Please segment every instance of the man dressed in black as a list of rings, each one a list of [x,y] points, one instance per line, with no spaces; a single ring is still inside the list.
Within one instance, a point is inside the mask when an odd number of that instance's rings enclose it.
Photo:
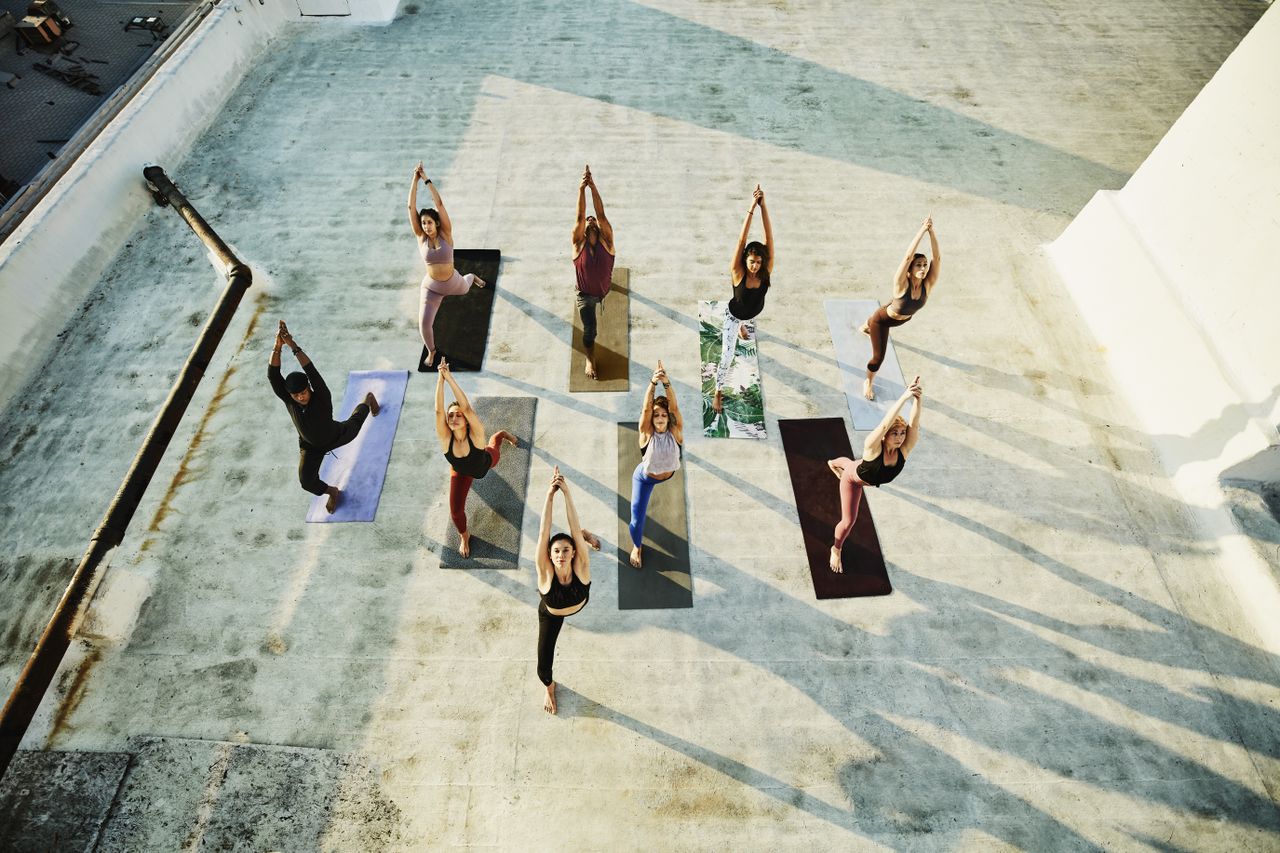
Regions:
[[[354,440],[368,415],[378,416],[379,404],[372,393],[368,393],[345,422],[333,421],[333,406],[329,389],[309,358],[295,343],[284,321],[280,321],[268,369],[268,377],[273,391],[284,403],[298,432],[300,453],[299,480],[303,489],[315,495],[328,494],[326,509],[330,514],[335,511],[340,499],[340,490],[319,479],[319,471],[325,454]],[[284,345],[289,346],[302,369],[283,377],[280,370],[281,350]]]

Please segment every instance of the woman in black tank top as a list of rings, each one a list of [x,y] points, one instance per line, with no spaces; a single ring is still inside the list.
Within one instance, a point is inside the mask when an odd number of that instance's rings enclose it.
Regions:
[[[552,714],[557,711],[552,667],[555,645],[565,617],[580,611],[588,601],[591,580],[588,549],[600,550],[600,540],[581,526],[567,484],[556,466],[545,499],[538,539],[536,566],[538,591],[541,599],[538,610],[539,626],[537,673],[547,691],[543,709]],[[569,532],[550,535],[554,501],[557,491],[564,496]]]
[[[874,378],[886,354],[890,328],[904,324],[923,307],[939,277],[940,267],[940,251],[931,216],[926,217],[904,256],[894,278],[894,299],[876,310],[859,330],[871,338],[872,354],[867,364],[863,392],[867,400],[874,400]],[[932,261],[916,251],[926,232],[930,238]]]
[[[752,202],[743,224],[731,264],[732,298],[727,306],[722,335],[722,351],[716,374],[716,392],[713,405],[718,412],[721,406],[721,391],[736,351],[737,339],[749,340],[755,326],[751,321],[763,311],[766,296],[771,285],[771,275],[775,258],[775,248],[769,215],[762,190],[758,184],[753,192]],[[765,242],[748,242],[753,216],[757,205],[760,210]]]
[[[465,510],[465,504],[473,481],[484,477],[500,458],[499,450],[503,441],[516,446],[518,438],[503,429],[487,440],[484,426],[462,390],[452,376],[447,360],[440,359],[435,398],[436,427],[442,450],[452,469],[449,490],[449,503],[451,517],[461,539],[459,552],[463,558],[470,556],[470,538]],[[452,390],[456,401],[446,407],[444,401],[444,385],[447,381]]]
[[[922,403],[922,388],[918,375],[908,389],[889,411],[877,428],[870,433],[864,443],[862,462],[843,457],[829,460],[827,465],[838,478],[841,502],[841,519],[834,529],[834,541],[829,558],[829,567],[833,572],[842,573],[842,547],[856,520],[864,487],[882,485],[895,479],[905,466],[906,459],[918,440]],[[910,422],[903,419],[900,413],[905,404],[914,398]]]

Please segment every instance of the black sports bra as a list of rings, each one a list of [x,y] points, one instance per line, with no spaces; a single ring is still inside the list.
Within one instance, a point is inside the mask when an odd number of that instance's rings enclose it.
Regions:
[[[890,466],[884,465],[884,452],[873,459],[860,461],[856,469],[857,476],[866,484],[877,487],[893,480],[904,469],[906,458],[900,449],[897,464]]]
[[[561,584],[553,568],[551,585],[547,593],[541,595],[543,603],[549,608],[562,609],[567,609],[586,602],[589,598],[589,591],[590,583],[583,583],[574,571],[569,584]]]
[[[477,479],[483,478],[492,465],[492,458],[484,447],[478,447],[473,442],[471,452],[462,458],[453,454],[454,438],[450,435],[449,449],[443,454],[457,473]]]

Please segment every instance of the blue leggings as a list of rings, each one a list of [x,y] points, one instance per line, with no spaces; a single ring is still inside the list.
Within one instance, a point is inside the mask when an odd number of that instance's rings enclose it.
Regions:
[[[643,533],[646,519],[647,509],[654,486],[664,480],[655,479],[644,473],[644,461],[637,465],[632,478],[631,515],[629,527],[630,535],[634,545],[640,547],[643,540]]]

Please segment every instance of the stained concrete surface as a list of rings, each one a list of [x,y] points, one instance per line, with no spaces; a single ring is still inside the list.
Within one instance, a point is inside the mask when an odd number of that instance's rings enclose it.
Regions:
[[[0,849],[13,853],[47,853],[51,851],[85,851],[94,849],[122,779],[129,765],[130,755],[122,753],[58,752],[19,751],[0,782]]]
[[[1119,187],[1265,8],[1260,4],[925,4],[604,2],[422,3],[386,28],[297,27],[273,43],[185,162],[163,165],[255,270],[259,282],[220,351],[124,546],[115,554],[84,633],[26,746],[120,753],[141,735],[312,748],[360,757],[398,811],[396,847],[494,846],[505,849],[1129,849],[1268,850],[1280,843],[1279,671],[1223,582],[1214,543],[1201,537],[1116,392],[1068,297],[1038,254],[1096,189]],[[552,464],[571,481],[583,520],[613,553],[615,422],[634,418],[643,393],[567,394],[569,245],[577,178],[585,161],[606,187],[622,265],[631,268],[632,376],[663,358],[683,399],[697,399],[697,300],[721,294],[741,218],[757,180],[767,192],[779,253],[759,350],[769,418],[846,415],[821,300],[884,297],[906,241],[927,212],[937,223],[945,265],[931,305],[894,337],[904,372],[924,377],[924,435],[906,474],[871,497],[895,593],[876,600],[814,602],[778,431],[752,446],[690,437],[685,454],[695,598],[692,610],[617,612],[614,563],[595,555],[592,600],[559,639],[560,716],[544,715],[534,667],[537,598],[529,554]],[[499,246],[505,258],[485,372],[462,379],[468,394],[539,397],[521,567],[512,571],[440,572],[447,472],[431,428],[429,377],[413,376],[376,523],[304,526],[290,424],[264,382],[271,327],[282,316],[323,371],[393,368],[413,337],[420,264],[403,209],[411,168],[420,157],[446,199],[459,246]],[[30,625],[57,597],[49,568],[78,557],[220,287],[192,236],[168,209],[146,215],[26,390],[3,415],[0,539],[8,560],[0,623]],[[8,689],[30,645],[10,630],[0,653],[0,683]],[[177,804],[169,818],[195,827],[200,816]],[[333,814],[326,831],[337,837],[356,823]]]

